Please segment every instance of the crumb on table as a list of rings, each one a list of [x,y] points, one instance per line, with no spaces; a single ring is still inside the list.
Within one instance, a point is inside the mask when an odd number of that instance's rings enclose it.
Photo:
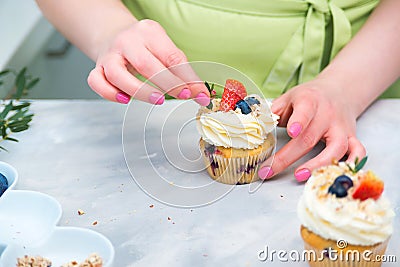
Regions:
[[[82,215],[86,213],[82,210],[80,209],[78,209],[77,213],[79,214],[77,215]]]

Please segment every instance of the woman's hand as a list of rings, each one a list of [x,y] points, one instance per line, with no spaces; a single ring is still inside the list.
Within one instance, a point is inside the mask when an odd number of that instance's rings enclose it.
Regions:
[[[177,98],[184,99],[193,98],[201,105],[208,105],[210,100],[208,90],[194,72],[189,64],[181,64],[187,62],[186,57],[182,51],[175,46],[164,30],[157,22],[150,20],[138,21],[121,1],[109,0],[104,1],[90,0],[60,0],[56,1],[36,0],[46,18],[67,38],[90,58],[96,62],[96,66],[90,73],[88,79],[89,86],[101,96],[112,101],[117,101],[123,103],[128,103],[131,97],[154,104],[163,104],[165,93]],[[151,82],[153,86],[144,83],[135,77],[134,74],[140,74]]]
[[[326,147],[320,154],[296,168],[294,175],[298,181],[306,181],[310,176],[312,170],[318,167],[329,164],[333,159],[339,159],[348,154],[348,161],[354,161],[356,157],[360,158],[365,156],[366,152],[365,148],[356,137],[356,119],[358,115],[353,106],[346,101],[346,93],[336,84],[318,77],[317,79],[295,87],[274,101],[272,105],[272,111],[281,117],[278,126],[287,127],[287,133],[292,139],[286,144],[272,157],[262,164],[258,172],[260,179],[267,179],[282,171],[295,162],[307,153],[321,140],[326,143]]]
[[[304,181],[309,178],[313,169],[330,163],[332,158],[341,159],[344,155],[348,154],[348,161],[354,161],[356,157],[364,157],[366,153],[365,148],[356,137],[356,119],[372,102],[400,76],[400,51],[397,46],[400,41],[400,17],[396,15],[400,7],[400,0],[382,0],[361,29],[324,70],[313,80],[292,89],[274,101],[272,107],[273,112],[281,116],[280,126],[287,126],[288,135],[292,138],[285,146],[276,153],[274,160],[270,159],[263,163],[258,173],[261,179],[267,179],[280,172],[307,153],[321,140],[326,143],[326,148],[314,158],[298,167],[295,171],[296,180]]]
[[[131,96],[137,99],[154,104],[162,104],[164,101],[164,94],[166,93],[176,98],[183,99],[194,98],[196,102],[204,106],[208,105],[210,100],[208,90],[200,80],[192,69],[189,64],[181,64],[187,62],[185,54],[179,49],[175,45],[167,35],[165,31],[157,22],[150,20],[138,21],[121,31],[111,38],[100,51],[96,60],[96,66],[90,73],[88,77],[88,83],[90,87],[102,97],[112,101],[117,101],[125,104],[129,102]],[[151,82],[154,86],[144,83],[133,75],[140,74]]]

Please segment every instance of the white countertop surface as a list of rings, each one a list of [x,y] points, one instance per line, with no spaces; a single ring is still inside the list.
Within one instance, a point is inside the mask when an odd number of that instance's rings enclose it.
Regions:
[[[83,101],[40,100],[33,101],[32,108],[35,114],[31,129],[18,135],[19,144],[5,143],[10,152],[0,152],[0,159],[14,166],[20,174],[16,189],[40,191],[56,198],[62,204],[63,214],[60,225],[77,226],[93,229],[107,236],[116,248],[115,266],[293,266],[308,266],[303,262],[258,261],[258,253],[267,246],[271,250],[302,251],[303,243],[299,234],[300,223],[296,214],[296,207],[303,185],[296,182],[292,174],[293,166],[273,180],[263,183],[255,193],[249,194],[249,186],[237,186],[223,198],[212,204],[197,208],[176,208],[160,203],[143,192],[133,180],[124,159],[121,135],[125,106],[104,101]],[[379,100],[358,121],[358,136],[367,147],[369,159],[365,168],[372,169],[385,180],[385,194],[393,204],[396,213],[400,215],[400,183],[397,165],[400,159],[400,140],[398,136],[400,121],[400,100]],[[400,262],[400,216],[395,218],[395,229],[386,254],[395,255]],[[156,116],[171,111],[177,104],[176,100],[169,102],[153,111]],[[129,134],[140,137],[144,131],[138,118],[138,126],[127,129]],[[289,139],[281,128],[278,132],[278,148]],[[144,155],[139,151],[133,156],[144,160],[151,158],[153,154]],[[139,164],[133,172],[145,173],[149,170]],[[382,266],[398,266],[399,263],[386,263]],[[78,216],[78,209],[84,210],[85,214]],[[172,119],[179,122],[179,112]],[[306,158],[316,153],[320,147],[310,153]],[[152,144],[151,133],[147,142]],[[193,146],[197,146],[197,140],[193,140]],[[139,107],[143,104],[134,102]]]

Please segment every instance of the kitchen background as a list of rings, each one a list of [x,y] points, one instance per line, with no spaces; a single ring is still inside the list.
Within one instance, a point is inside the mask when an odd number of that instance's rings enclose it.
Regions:
[[[40,83],[34,88],[31,91],[27,98],[53,99],[55,98],[72,99],[101,99],[89,87],[86,82],[87,75],[93,67],[94,63],[75,47],[71,45],[44,19],[36,5],[35,1],[31,0],[0,0],[0,71],[6,68],[10,68],[18,70],[26,66],[30,74],[41,79]],[[0,97],[4,97],[10,88],[3,85],[0,89]]]

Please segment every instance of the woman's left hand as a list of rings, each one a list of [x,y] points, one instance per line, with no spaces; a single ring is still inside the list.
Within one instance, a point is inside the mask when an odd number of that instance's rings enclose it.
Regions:
[[[272,107],[272,111],[281,117],[278,126],[287,127],[287,132],[291,139],[288,143],[283,146],[278,152],[263,163],[260,167],[258,174],[261,179],[268,179],[279,173],[295,162],[313,149],[318,142],[322,141],[326,143],[325,149],[318,155],[312,159],[297,167],[294,174],[298,181],[306,181],[311,175],[311,170],[331,163],[332,159],[341,159],[343,156],[348,155],[348,161],[354,161],[356,157],[360,158],[365,156],[366,150],[356,136],[356,124],[357,114],[355,105],[346,101],[346,96],[345,89],[336,84],[321,78],[317,78],[309,82],[297,86],[273,101]]]

